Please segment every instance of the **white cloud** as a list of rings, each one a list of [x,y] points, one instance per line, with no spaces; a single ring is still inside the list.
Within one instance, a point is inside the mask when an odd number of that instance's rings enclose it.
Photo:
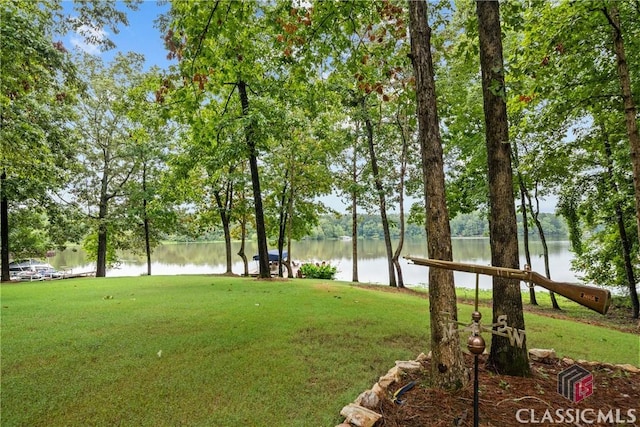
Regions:
[[[70,37],[70,43],[75,47],[83,51],[92,55],[99,55],[101,52],[100,44],[107,39],[109,33],[102,29],[86,25],[82,25],[76,30],[76,34]]]

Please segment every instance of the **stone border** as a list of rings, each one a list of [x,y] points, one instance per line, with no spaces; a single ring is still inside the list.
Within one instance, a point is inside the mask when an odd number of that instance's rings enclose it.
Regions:
[[[381,399],[386,399],[388,387],[393,383],[400,382],[404,373],[417,371],[423,368],[422,362],[431,358],[431,352],[428,356],[422,353],[415,360],[407,361],[396,361],[394,366],[369,389],[361,393],[354,402],[349,404],[342,409],[340,413],[345,418],[344,422],[335,427],[372,427],[383,416],[371,409],[377,407]]]
[[[377,407],[381,399],[388,398],[387,390],[391,384],[400,382],[404,373],[417,371],[423,368],[422,362],[431,359],[431,352],[427,355],[421,353],[415,360],[407,361],[396,361],[394,366],[369,389],[363,392],[351,403],[343,407],[340,413],[345,419],[338,427],[372,427],[383,416],[372,409]],[[630,364],[614,364],[571,359],[566,357],[561,359],[562,362],[571,365],[576,363],[588,366],[602,366],[612,369],[619,369],[634,373],[640,373],[640,368]],[[529,349],[529,358],[534,361],[549,364],[553,364],[559,360],[554,349]]]

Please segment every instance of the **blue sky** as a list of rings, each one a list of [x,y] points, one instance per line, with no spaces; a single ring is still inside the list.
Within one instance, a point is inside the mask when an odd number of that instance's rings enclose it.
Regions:
[[[144,54],[148,67],[155,65],[165,69],[172,62],[166,59],[167,53],[164,47],[163,36],[154,23],[158,16],[170,9],[168,4],[160,6],[155,0],[147,1],[140,4],[137,11],[126,8],[123,3],[118,2],[118,8],[126,12],[128,16],[129,26],[119,26],[119,34],[115,34],[109,29],[105,29],[106,34],[116,45],[116,49],[101,53],[96,46],[87,45],[78,34],[69,34],[63,40],[68,49],[76,47],[93,54],[99,55],[108,61],[117,52],[135,52]],[[64,3],[64,9],[71,13],[73,3],[69,1]]]

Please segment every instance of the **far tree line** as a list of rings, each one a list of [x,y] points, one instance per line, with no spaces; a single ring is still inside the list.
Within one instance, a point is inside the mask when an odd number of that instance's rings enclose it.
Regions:
[[[474,212],[467,214],[459,214],[450,221],[451,233],[452,237],[489,237],[489,224],[485,213],[479,212]],[[351,219],[348,215],[334,216],[325,215],[320,217],[319,223],[307,238],[320,240],[325,239],[340,239],[346,236],[350,237]],[[540,219],[547,237],[555,240],[568,239],[568,229],[562,217],[549,213],[540,213]],[[358,219],[358,238],[382,240],[384,233],[380,217],[373,215],[361,215]],[[405,227],[405,238],[412,239],[426,239],[424,225],[408,222]],[[396,240],[400,237],[399,218],[398,214],[390,214],[389,217],[391,238]],[[531,225],[527,227],[529,235],[533,238],[539,237],[537,231]],[[522,218],[518,216],[518,235],[522,236],[525,228],[522,224]]]
[[[352,224],[350,215],[344,214],[320,215],[317,225],[302,239],[319,240],[334,240],[351,238],[351,228]],[[452,237],[489,237],[489,231],[488,220],[485,213],[477,211],[467,214],[459,214],[450,221]],[[540,213],[539,218],[547,237],[554,240],[567,240],[569,236],[566,222],[561,216],[550,213]],[[358,217],[357,237],[361,239],[374,239],[381,240],[385,237],[380,216],[363,214]],[[220,241],[224,240],[224,233],[221,227],[214,227],[196,235],[180,234],[170,234],[163,237],[163,239],[178,242],[191,242],[196,241],[205,242]],[[405,238],[426,240],[424,225],[408,222],[405,227]],[[391,225],[390,230],[391,238],[395,240],[399,239],[399,214],[389,214],[388,219]],[[539,238],[538,233],[531,222],[527,228],[530,237],[534,239]],[[522,223],[522,217],[518,216],[518,236],[523,236],[525,228]],[[247,230],[250,237],[255,231],[251,228]]]

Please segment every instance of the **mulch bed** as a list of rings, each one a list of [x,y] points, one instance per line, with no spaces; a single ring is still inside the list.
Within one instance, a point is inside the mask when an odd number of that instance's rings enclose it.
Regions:
[[[529,378],[502,376],[485,369],[486,355],[480,355],[479,360],[479,426],[509,427],[524,424],[548,426],[640,425],[640,373],[632,373],[608,364],[579,363],[593,375],[593,393],[576,404],[558,392],[557,379],[558,373],[574,365],[573,361],[556,359],[549,363],[531,362],[533,376]],[[473,395],[473,356],[466,354],[466,362],[472,377],[468,385],[460,391],[452,393],[430,388],[428,361],[423,362],[424,370],[406,375],[401,384],[394,384],[389,387],[390,394],[411,381],[416,381],[416,386],[403,395],[404,402],[400,405],[394,403],[389,399],[384,399],[374,410],[384,416],[374,426],[379,427],[411,427],[474,426]],[[598,422],[599,413],[603,414],[605,422]]]

